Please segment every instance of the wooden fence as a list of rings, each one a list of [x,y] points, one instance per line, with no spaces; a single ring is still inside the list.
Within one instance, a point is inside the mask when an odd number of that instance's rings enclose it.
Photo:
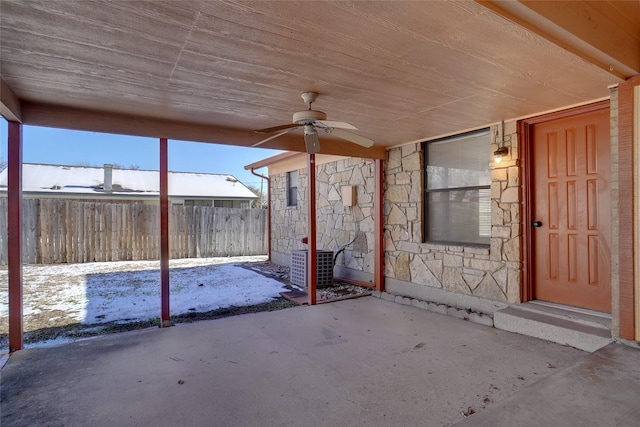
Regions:
[[[86,262],[160,259],[160,231],[159,205],[147,205],[140,203],[121,203],[51,199],[23,199],[22,211],[23,262],[29,264],[80,263]],[[169,206],[170,258],[258,255],[267,254],[267,210],[204,207],[203,206]],[[0,198],[0,265],[7,265],[7,198]]]

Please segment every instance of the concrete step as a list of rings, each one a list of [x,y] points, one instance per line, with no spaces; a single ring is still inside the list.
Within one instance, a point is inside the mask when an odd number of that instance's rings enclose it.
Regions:
[[[585,351],[592,352],[612,342],[611,331],[611,319],[607,316],[585,310],[575,310],[558,306],[546,305],[533,302],[518,304],[494,312],[494,324],[496,328],[538,338],[577,348]]]

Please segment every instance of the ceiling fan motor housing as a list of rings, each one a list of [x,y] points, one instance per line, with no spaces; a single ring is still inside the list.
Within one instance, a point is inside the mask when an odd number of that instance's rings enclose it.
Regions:
[[[293,123],[302,125],[315,123],[313,122],[318,121],[326,120],[327,116],[324,112],[313,110],[307,110],[303,111],[297,112],[293,114]]]

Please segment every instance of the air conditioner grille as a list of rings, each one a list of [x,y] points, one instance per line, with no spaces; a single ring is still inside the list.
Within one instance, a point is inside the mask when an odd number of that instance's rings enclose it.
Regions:
[[[333,251],[316,251],[316,269],[317,275],[316,286],[317,288],[333,286]],[[308,250],[293,250],[291,256],[290,282],[306,288],[307,284],[307,268]]]

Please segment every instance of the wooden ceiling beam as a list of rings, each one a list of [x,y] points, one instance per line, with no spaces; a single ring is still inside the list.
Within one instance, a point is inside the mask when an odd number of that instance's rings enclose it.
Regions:
[[[617,76],[625,79],[640,74],[640,34],[638,30],[640,19],[640,3],[636,2],[605,1],[600,2],[586,1],[564,1],[560,2],[544,1],[509,1],[475,0],[479,3],[508,19],[532,31],[559,46],[568,50],[595,65]]]
[[[249,147],[265,137],[248,130],[179,121],[174,121],[145,117],[138,117],[102,111],[95,111],[52,105],[22,102],[22,117],[24,124],[48,127],[119,134],[126,135],[210,143]],[[321,138],[321,153],[345,156],[378,159],[386,159],[386,149],[381,146],[366,148],[341,140]],[[305,152],[304,137],[298,133],[291,133],[267,142],[258,147],[289,151]]]
[[[21,102],[10,87],[0,75],[0,114],[6,119],[10,121],[22,122],[21,113]]]

